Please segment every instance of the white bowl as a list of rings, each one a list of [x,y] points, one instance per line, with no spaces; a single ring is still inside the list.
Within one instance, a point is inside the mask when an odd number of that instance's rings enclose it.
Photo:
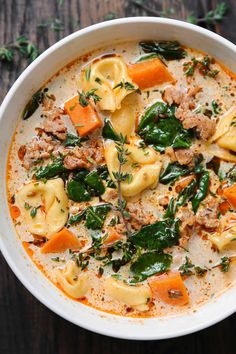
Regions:
[[[139,319],[123,317],[105,313],[84,305],[68,298],[49,281],[32,262],[25,252],[15,232],[8,210],[6,190],[6,166],[8,151],[17,120],[28,99],[42,84],[62,67],[79,56],[105,45],[119,41],[149,39],[177,40],[187,46],[204,51],[218,59],[232,70],[236,72],[236,46],[225,39],[209,31],[193,25],[173,20],[148,17],[135,17],[115,20],[94,25],[72,34],[58,42],[47,50],[24,71],[9,91],[1,107],[0,116],[0,149],[1,153],[0,170],[0,202],[2,209],[0,220],[0,230],[1,234],[0,241],[1,250],[10,267],[18,278],[31,293],[40,301],[57,314],[74,323],[89,330],[106,335],[120,338],[146,340],[176,337],[200,330],[221,320],[233,313],[236,308],[236,287],[232,287],[220,296],[207,302],[195,312],[164,318],[149,318]]]

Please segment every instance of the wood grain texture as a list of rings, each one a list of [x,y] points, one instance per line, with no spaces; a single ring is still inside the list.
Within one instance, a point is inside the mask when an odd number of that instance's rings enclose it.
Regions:
[[[198,333],[170,340],[145,342],[141,341],[134,342],[114,339],[94,334],[73,325],[57,316],[36,300],[21,284],[15,277],[1,255],[0,258],[0,354],[73,354],[77,353],[82,354],[121,354],[168,354],[172,353],[179,354],[235,354],[235,337],[236,319],[235,315],[212,327]],[[131,0],[66,0],[62,1],[52,0],[0,0],[0,44],[11,42],[19,35],[25,35],[33,41],[39,48],[41,52],[63,37],[79,29],[94,23],[102,21],[111,13],[115,13],[116,17],[152,15],[146,11],[135,6]],[[217,0],[154,0],[144,0],[145,5],[156,10],[165,12],[173,7],[176,17],[182,19],[192,12],[200,17],[215,4]],[[14,64],[0,63],[0,103],[4,97],[7,91],[27,65],[27,61],[16,57]],[[227,0],[230,10],[227,19],[213,29],[235,43],[236,43],[236,29],[235,25],[236,11],[236,5],[235,0]],[[64,24],[62,30],[56,32],[52,28],[52,22],[58,19]]]

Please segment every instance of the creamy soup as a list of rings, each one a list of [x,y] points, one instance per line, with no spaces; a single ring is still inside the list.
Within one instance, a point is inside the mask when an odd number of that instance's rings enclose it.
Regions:
[[[102,310],[125,316],[165,316],[191,310],[219,295],[235,283],[236,209],[236,120],[235,75],[206,54],[182,46],[176,42],[147,42],[124,43],[95,51],[65,67],[32,96],[19,119],[9,154],[7,184],[10,210],[16,230],[26,250],[34,262],[57,287],[71,298]]]

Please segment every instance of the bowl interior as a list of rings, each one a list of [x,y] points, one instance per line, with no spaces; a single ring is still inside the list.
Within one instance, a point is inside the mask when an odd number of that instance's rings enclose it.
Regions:
[[[57,290],[53,284],[47,280],[29,258],[25,252],[15,232],[8,210],[5,182],[7,157],[10,144],[17,120],[24,106],[31,95],[46,81],[62,67],[79,56],[108,44],[122,41],[150,39],[178,40],[184,45],[204,51],[216,58],[236,73],[235,46],[231,43],[213,33],[183,22],[171,20],[146,17],[139,18],[121,19],[95,25],[70,35],[53,46],[45,52],[28,67],[15,83],[2,104],[0,118],[0,148],[1,152],[0,171],[1,186],[0,190],[1,216],[1,231],[0,245],[3,254],[13,271],[28,290],[49,308],[66,319],[83,327],[99,333],[121,338],[136,339],[160,339],[182,335],[201,329],[218,321],[232,313],[235,309],[236,288],[231,288],[221,296],[204,305],[195,312],[190,312],[184,315],[165,318],[146,318],[140,319],[126,318],[105,313],[86,306],[70,299]]]

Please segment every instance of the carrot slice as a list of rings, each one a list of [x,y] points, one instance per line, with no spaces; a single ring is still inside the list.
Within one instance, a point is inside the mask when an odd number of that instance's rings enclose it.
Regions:
[[[190,176],[186,176],[182,178],[178,181],[176,183],[175,189],[178,194],[182,189],[183,189],[189,185],[191,181],[195,179],[195,175],[188,175]]]
[[[104,241],[104,245],[109,245],[115,243],[117,241],[122,239],[124,237],[117,232],[116,231],[112,231]]]
[[[70,231],[65,228],[53,235],[53,237],[47,242],[44,245],[41,249],[42,254],[43,253],[52,253],[63,252],[67,250],[68,249],[76,249],[81,248],[81,244],[77,237]]]
[[[10,207],[10,212],[11,216],[14,220],[18,218],[19,217],[21,213],[20,214],[20,209],[16,206],[14,205]]]
[[[169,82],[174,81],[174,79],[166,67],[161,61],[160,59],[152,59],[154,60],[150,60],[130,65],[128,68],[128,73],[132,80],[138,85],[140,89],[145,89],[165,82]]]
[[[226,201],[223,202],[219,204],[219,210],[222,215],[224,215],[229,211],[231,207],[229,203]]]
[[[186,288],[179,272],[172,272],[154,277],[149,280],[149,285],[151,289],[152,293],[154,297],[159,297],[162,301],[171,305],[178,306],[186,305],[189,301],[189,297]]]
[[[228,201],[233,208],[236,208],[236,183],[232,185],[232,186],[224,188],[222,193],[223,195]]]
[[[91,105],[90,103],[87,107],[82,107],[79,102],[79,97],[78,95],[65,102],[64,107],[66,112],[69,116],[76,129],[80,136],[84,136],[90,133],[96,129],[102,126],[102,122],[99,118],[97,113]]]

